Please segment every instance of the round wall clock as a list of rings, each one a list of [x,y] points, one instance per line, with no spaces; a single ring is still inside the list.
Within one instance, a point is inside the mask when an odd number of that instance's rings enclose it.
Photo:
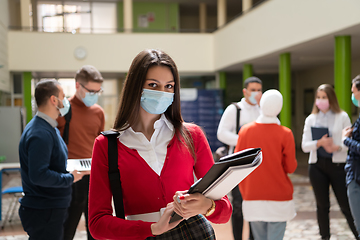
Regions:
[[[77,59],[81,60],[85,58],[87,56],[87,52],[85,48],[83,47],[79,47],[81,46],[77,47],[74,51],[74,55]]]

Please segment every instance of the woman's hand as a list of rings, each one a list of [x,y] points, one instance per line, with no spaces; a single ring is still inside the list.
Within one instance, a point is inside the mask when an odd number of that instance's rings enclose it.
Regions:
[[[191,194],[187,194],[187,191],[177,191],[173,197],[174,201],[174,208],[176,213],[186,219],[187,219],[196,215],[201,214],[205,214],[210,207],[211,209],[212,203],[211,199],[207,198],[203,195],[199,193]]]
[[[169,203],[166,208],[163,214],[158,222],[151,225],[151,230],[153,235],[159,235],[177,226],[183,219],[180,220],[175,222],[169,223],[171,216],[174,211],[174,205],[173,203]]]
[[[325,147],[323,148],[330,147],[333,143],[333,139],[330,137],[328,137],[328,134],[326,134],[322,136],[322,138],[317,141],[317,147]]]
[[[331,153],[339,151],[340,148],[341,150],[340,146],[333,144],[329,146],[324,146],[325,151],[329,153]]]

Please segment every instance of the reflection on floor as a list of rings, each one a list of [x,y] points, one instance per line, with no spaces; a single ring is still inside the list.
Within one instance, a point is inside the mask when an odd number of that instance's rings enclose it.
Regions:
[[[290,176],[294,186],[294,199],[297,211],[297,216],[292,220],[288,222],[285,234],[284,240],[309,240],[320,239],[316,218],[316,206],[312,189],[307,176],[307,170],[306,155],[299,153],[298,160],[299,166],[296,172]],[[347,224],[345,219],[340,210],[332,191],[331,192],[331,210],[330,214],[331,218],[331,240],[344,240],[355,239]],[[24,240],[28,238],[22,229],[18,215],[15,213],[13,222],[7,224],[4,230],[0,230],[0,240]],[[231,221],[226,224],[222,224],[220,225],[214,224],[214,227],[218,240],[233,240],[231,226]],[[85,228],[84,218],[82,218],[75,237],[74,240],[87,240]],[[20,184],[19,176],[4,176],[4,178],[8,178],[8,180],[3,180],[6,187]],[[3,208],[4,210],[9,203],[9,198],[3,198]]]

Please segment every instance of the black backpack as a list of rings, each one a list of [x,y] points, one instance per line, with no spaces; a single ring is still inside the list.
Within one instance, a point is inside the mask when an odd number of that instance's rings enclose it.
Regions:
[[[69,110],[67,114],[64,117],[65,121],[66,121],[63,134],[62,137],[63,139],[66,144],[67,145],[68,145],[69,139],[69,125],[72,115],[71,103],[69,109]]]
[[[113,195],[114,204],[116,216],[119,218],[125,219],[125,216],[123,202],[122,191],[120,177],[120,173],[118,167],[118,159],[117,138],[120,133],[115,131],[110,130],[106,131],[100,133],[108,138],[108,167],[109,165],[108,175],[110,183],[110,187]]]
[[[224,145],[218,148],[215,152],[215,154],[214,158],[215,162],[219,161],[220,158],[225,156],[228,155],[229,149],[229,145],[224,144]],[[238,105],[238,104],[234,102],[235,103],[231,103],[237,108],[236,121],[236,133],[238,133],[240,129],[239,120],[240,122],[240,113],[241,109]]]

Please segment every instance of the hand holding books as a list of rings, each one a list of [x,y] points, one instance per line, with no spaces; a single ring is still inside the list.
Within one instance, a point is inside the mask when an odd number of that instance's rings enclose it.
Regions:
[[[219,161],[215,163],[205,175],[202,179],[200,179],[191,186],[187,193],[201,193],[206,197],[215,200],[221,199],[224,196],[229,192],[254,170],[261,164],[262,158],[262,153],[260,148],[251,148],[222,157]],[[171,222],[181,219],[182,217],[178,215],[174,212],[173,216],[170,221]]]

